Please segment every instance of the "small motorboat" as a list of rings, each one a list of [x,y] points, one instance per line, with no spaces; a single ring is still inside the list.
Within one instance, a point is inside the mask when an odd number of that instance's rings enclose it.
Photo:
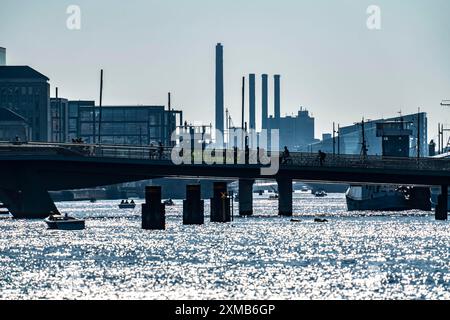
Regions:
[[[326,219],[315,218],[314,221],[314,222],[319,223],[326,223],[329,221]]]
[[[323,190],[319,190],[321,191],[316,191],[315,194],[316,197],[323,197],[327,196],[327,193]]]
[[[134,209],[136,206],[135,202],[132,199],[131,202],[126,201],[122,200],[123,201],[119,204],[119,208],[122,209]]]
[[[81,230],[85,229],[85,220],[69,217],[66,213],[65,215],[57,214],[53,214],[43,220],[48,224],[48,229],[67,230]]]
[[[173,206],[174,204],[173,200],[172,199],[168,199],[164,201],[164,204],[167,206]]]

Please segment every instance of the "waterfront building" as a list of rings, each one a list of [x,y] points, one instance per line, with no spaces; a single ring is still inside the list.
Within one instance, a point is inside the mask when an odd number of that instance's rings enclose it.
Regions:
[[[26,119],[14,112],[6,108],[0,108],[0,141],[16,141],[17,139],[20,141],[29,141],[31,136],[31,128],[28,123]]]
[[[167,111],[164,106],[101,106],[101,113],[99,108],[91,103],[69,102],[69,116],[76,115],[77,121],[77,137],[81,138],[87,143],[94,143],[128,145],[142,145],[157,144],[160,142],[164,145],[172,145],[171,138],[172,132],[176,130],[177,114],[182,121],[182,112],[174,110]],[[69,121],[73,118],[69,117]]]
[[[409,156],[413,157],[417,156],[417,152],[418,140],[420,147],[419,149],[421,158],[428,156],[427,121],[427,114],[423,112],[385,119],[371,120],[365,121],[364,126],[364,133],[367,150],[368,155],[383,155],[383,142],[381,137],[377,133],[377,126],[381,123],[391,123],[395,122],[399,123],[403,122],[405,130],[411,130],[408,143],[409,149]],[[335,152],[338,153],[338,149],[341,154],[361,154],[362,138],[362,129],[361,122],[353,125],[339,128],[339,139],[336,135],[335,142]],[[331,135],[319,142],[308,145],[307,150],[316,154],[319,150],[329,153],[333,153],[333,139]]]
[[[50,106],[49,78],[28,66],[0,66],[0,107],[6,108],[16,113],[25,119],[32,129],[32,135],[31,140],[36,141],[48,141],[50,137]]]
[[[63,98],[50,98],[50,142],[64,142],[68,141],[68,100]]]

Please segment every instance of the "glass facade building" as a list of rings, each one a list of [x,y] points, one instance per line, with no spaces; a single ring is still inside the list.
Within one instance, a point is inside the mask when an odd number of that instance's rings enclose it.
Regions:
[[[67,126],[68,120],[68,100],[60,98],[50,98],[50,142],[66,142],[68,138],[68,130]]]
[[[87,143],[95,143],[123,145],[146,145],[162,143],[165,145],[171,145],[171,133],[176,130],[177,114],[181,116],[181,112],[173,110],[169,111],[165,110],[164,106],[103,106],[101,109],[97,106],[83,104],[78,106],[77,111],[77,137],[81,138]],[[75,116],[76,108],[69,109],[69,114]],[[69,122],[71,119],[69,115]]]

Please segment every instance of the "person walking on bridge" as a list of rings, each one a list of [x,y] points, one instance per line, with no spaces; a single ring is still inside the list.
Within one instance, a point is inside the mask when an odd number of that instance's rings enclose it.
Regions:
[[[326,156],[326,153],[325,153],[320,150],[319,149],[318,154],[320,166],[323,166]]]
[[[158,152],[160,161],[162,159],[164,151],[164,147],[161,141],[159,141]]]

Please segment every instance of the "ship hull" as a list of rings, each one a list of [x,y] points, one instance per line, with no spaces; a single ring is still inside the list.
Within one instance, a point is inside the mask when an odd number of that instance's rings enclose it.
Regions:
[[[348,211],[403,211],[411,209],[407,202],[405,198],[400,196],[392,196],[380,197],[372,199],[361,199],[356,200],[346,196],[346,199]]]

